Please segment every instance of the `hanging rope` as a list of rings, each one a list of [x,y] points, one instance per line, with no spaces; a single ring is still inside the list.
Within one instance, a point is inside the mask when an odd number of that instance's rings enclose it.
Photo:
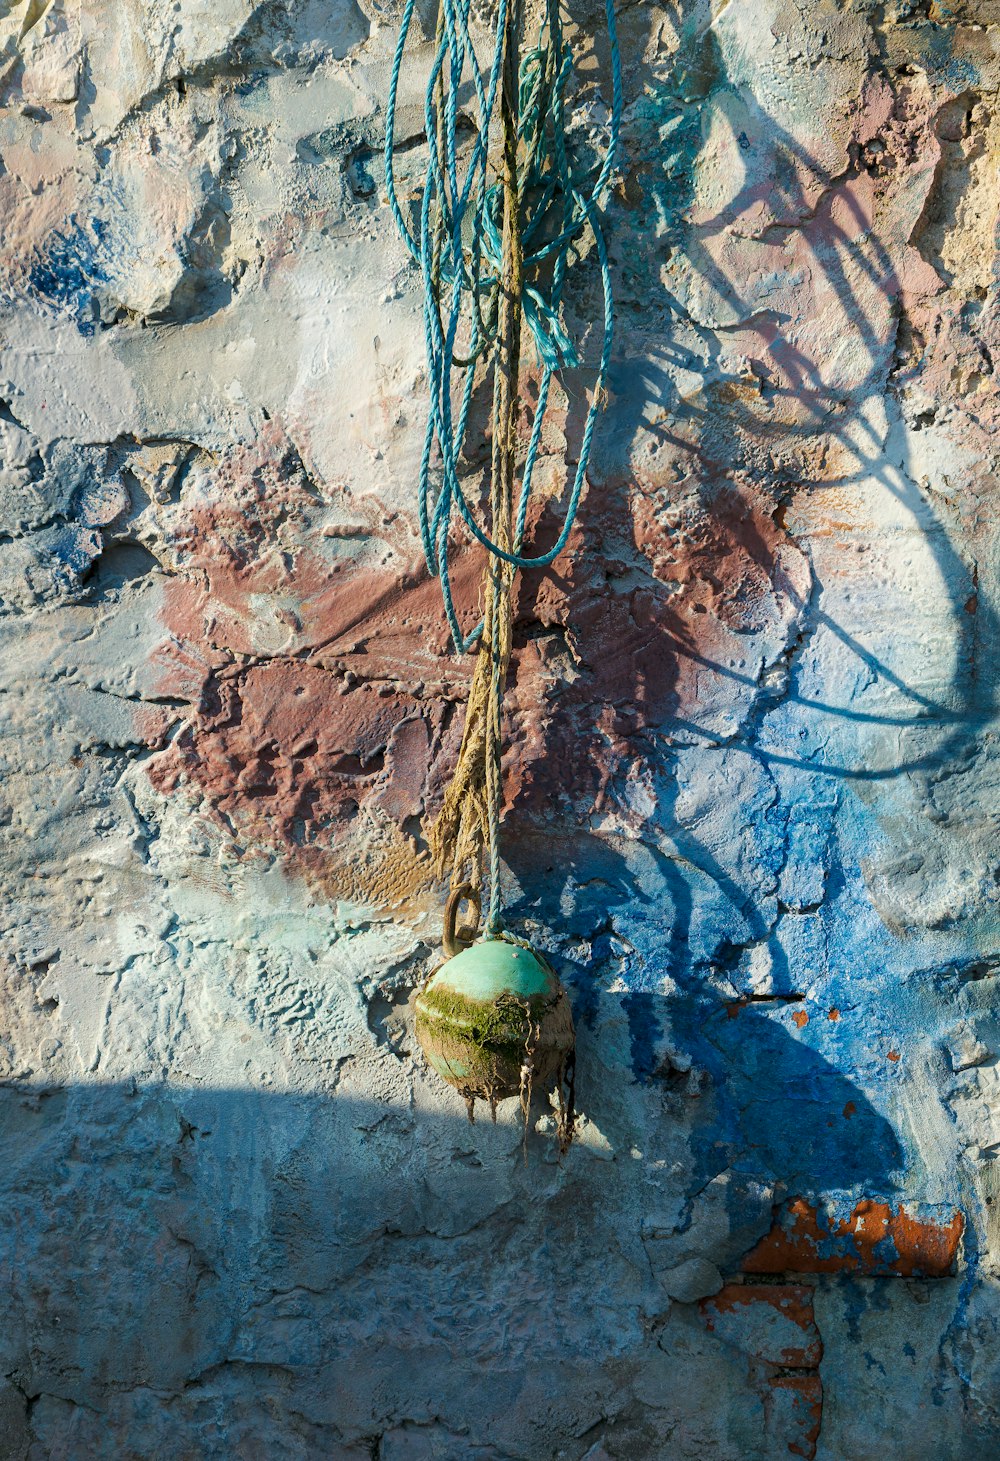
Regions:
[[[605,0],[612,73],[612,105],[603,162],[582,162],[565,114],[575,66],[563,34],[559,0],[546,0],[538,44],[521,55],[522,0],[499,0],[493,60],[484,78],[475,55],[469,28],[472,0],[440,0],[434,54],[424,102],[428,163],[416,234],[402,213],[393,173],[398,84],[416,0],[406,0],[390,83],[385,154],[387,192],[396,224],[422,273],[430,403],[420,471],[418,504],[423,549],[430,572],[441,580],[445,612],[459,653],[479,644],[458,765],[429,839],[438,873],[450,870],[453,890],[466,882],[478,900],[484,848],[489,847],[487,937],[501,933],[499,821],[501,805],[502,702],[511,645],[511,593],[516,569],[547,566],[568,540],[580,500],[610,359],[613,317],[609,262],[596,210],[611,175],[621,122],[622,95],[614,0]],[[581,363],[561,316],[568,269],[590,235],[604,288],[601,355],[559,536],[549,552],[529,558],[521,550],[553,375]],[[474,386],[493,375],[489,527],[481,526],[461,482],[460,470]],[[453,603],[449,561],[457,520],[487,549],[483,620],[464,634]],[[527,326],[542,368],[537,403],[517,490],[516,453],[522,320]],[[459,91],[471,81],[476,130],[463,175],[460,166],[464,122],[459,113]],[[498,99],[502,140],[500,179],[490,181],[489,148]]]

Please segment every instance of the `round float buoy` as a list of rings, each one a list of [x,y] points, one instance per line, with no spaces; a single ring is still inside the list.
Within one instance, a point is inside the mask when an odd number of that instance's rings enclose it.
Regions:
[[[416,1035],[430,1066],[465,1098],[471,1119],[477,1097],[488,1102],[495,1119],[497,1101],[520,1095],[526,1116],[532,1086],[558,1081],[562,1099],[562,1081],[571,1067],[576,1038],[568,995],[545,958],[511,935],[502,933],[495,937],[480,939],[452,956],[433,974],[416,999]]]

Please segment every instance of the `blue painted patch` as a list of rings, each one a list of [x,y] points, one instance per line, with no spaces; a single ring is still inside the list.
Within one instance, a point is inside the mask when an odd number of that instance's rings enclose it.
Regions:
[[[29,285],[35,295],[47,303],[70,314],[82,336],[93,336],[96,326],[93,298],[96,287],[107,283],[109,276],[98,257],[108,227],[101,219],[93,219],[85,225],[79,224],[74,216],[69,219],[70,232],[52,235],[47,242],[44,252],[29,271]]]
[[[622,1002],[628,1021],[632,1072],[637,1080],[644,1083],[652,1079],[659,1065],[657,1046],[664,1033],[657,1014],[657,1004],[662,1002],[653,994],[642,992],[625,994]]]
[[[47,540],[46,547],[50,557],[62,567],[67,585],[74,583],[88,571],[95,558],[99,556],[102,546],[102,535],[98,529],[74,523],[56,529]]]
[[[694,1058],[710,1072],[717,1096],[719,1129],[712,1134],[733,1144],[733,1164],[743,1171],[785,1182],[790,1190],[807,1194],[856,1188],[870,1194],[893,1191],[905,1158],[892,1125],[874,1108],[859,1086],[792,1027],[788,1005],[778,1005],[761,1014],[752,1007],[718,1008],[710,1018],[703,1009],[689,1035]]]

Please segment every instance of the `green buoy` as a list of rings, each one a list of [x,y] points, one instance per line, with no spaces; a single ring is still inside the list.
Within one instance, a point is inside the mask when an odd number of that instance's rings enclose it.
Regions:
[[[548,961],[525,944],[503,933],[495,937],[477,940],[445,960],[415,1000],[417,1037],[430,1066],[465,1098],[471,1120],[477,1097],[488,1102],[494,1117],[499,1100],[520,1096],[526,1117],[532,1086],[558,1082],[562,1101],[562,1080],[571,1072],[575,1038],[569,998]],[[446,936],[446,949],[455,947],[453,937]]]

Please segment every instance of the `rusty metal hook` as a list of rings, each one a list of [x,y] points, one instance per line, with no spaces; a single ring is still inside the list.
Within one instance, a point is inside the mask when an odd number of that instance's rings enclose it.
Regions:
[[[456,887],[450,892],[445,907],[442,940],[444,951],[447,958],[452,958],[470,946],[475,940],[481,917],[481,901],[479,893],[467,882]],[[458,910],[463,902],[469,902],[475,910],[475,919],[472,925],[467,924],[457,927]]]

